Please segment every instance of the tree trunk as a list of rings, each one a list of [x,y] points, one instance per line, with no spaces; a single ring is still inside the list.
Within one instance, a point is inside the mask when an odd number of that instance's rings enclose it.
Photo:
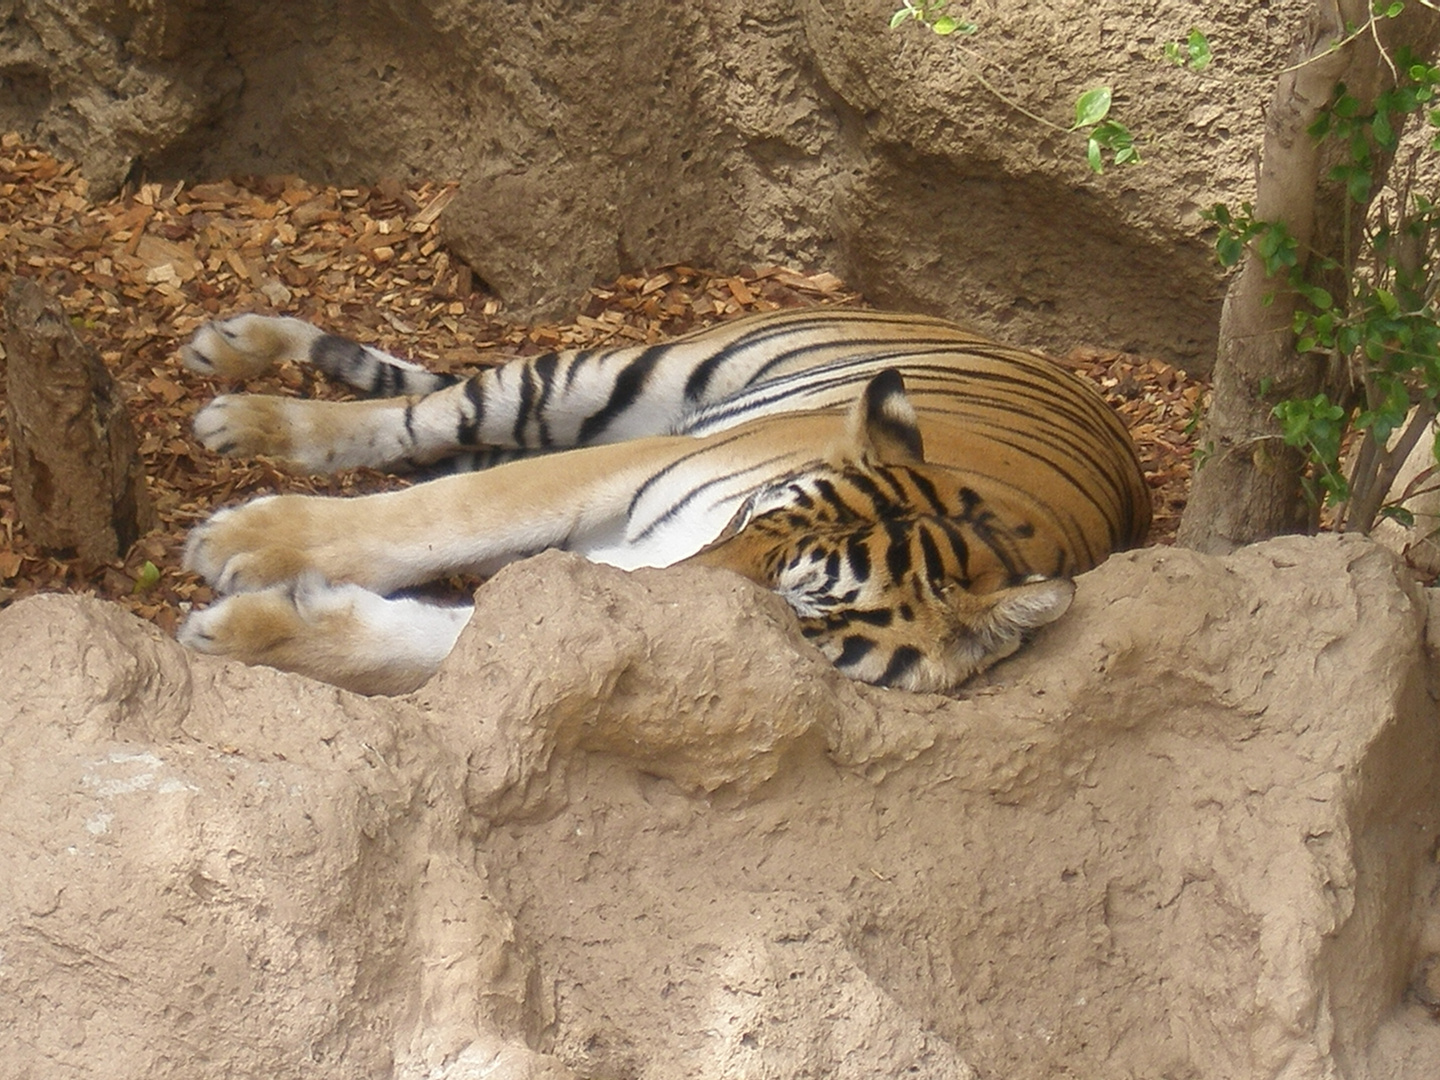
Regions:
[[[96,564],[119,557],[154,521],[137,454],[136,437],[115,383],[98,356],[76,336],[59,304],[28,279],[16,278],[5,300],[6,332],[7,418],[14,465],[12,481],[18,518],[30,538],[43,548],[74,551],[81,558]]]
[[[1297,357],[1292,327],[1298,298],[1282,279],[1267,276],[1262,260],[1248,251],[1223,305],[1211,405],[1201,440],[1202,453],[1177,538],[1180,544],[1218,554],[1277,534],[1314,529],[1317,514],[1302,493],[1304,454],[1284,445],[1272,408],[1282,400],[1314,397],[1323,387],[1335,397],[1344,392],[1345,372],[1329,371],[1318,359]],[[1339,4],[1318,2],[1299,43],[1298,57],[1306,61],[1281,75],[1267,115],[1254,213],[1256,220],[1284,223],[1299,244],[1301,272],[1312,255],[1331,257],[1346,270],[1315,282],[1344,297],[1365,209],[1351,202],[1343,186],[1324,178],[1335,161],[1335,148],[1320,146],[1307,130],[1327,105],[1339,81],[1368,108],[1395,80],[1374,35],[1367,32],[1336,51],[1328,51],[1345,34],[1345,24],[1363,25],[1369,8],[1365,0],[1340,0]],[[1426,56],[1433,51],[1437,22],[1430,10],[1412,4],[1400,18],[1379,20],[1375,28],[1388,53],[1401,43]]]

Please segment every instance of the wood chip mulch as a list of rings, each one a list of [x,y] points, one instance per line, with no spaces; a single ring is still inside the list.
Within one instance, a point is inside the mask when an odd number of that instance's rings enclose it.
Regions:
[[[36,548],[16,522],[7,431],[0,423],[0,606],[35,592],[64,590],[110,598],[172,633],[188,607],[211,599],[209,588],[179,568],[187,528],[221,505],[275,490],[347,494],[406,482],[360,469],[333,477],[295,477],[268,461],[232,462],[206,453],[188,434],[197,407],[231,386],[187,372],[178,361],[179,346],[207,319],[246,311],[296,315],[440,370],[468,370],[489,362],[563,346],[659,340],[738,313],[814,304],[855,303],[861,299],[833,275],[772,266],[739,268],[730,274],[676,264],[630,275],[590,291],[573,323],[517,326],[438,240],[436,220],[454,193],[452,184],[392,182],[345,188],[312,184],[292,176],[253,177],[198,184],[145,184],[110,200],[94,201],[77,167],[12,134],[0,136],[0,293],[15,274],[29,276],[60,298],[74,325],[98,351],[128,398],[160,524],[122,558],[97,566]],[[1171,543],[1189,482],[1193,429],[1206,387],[1160,361],[1099,349],[1079,349],[1061,361],[1095,381],[1132,428],[1155,498],[1154,542]],[[305,368],[290,365],[246,387],[264,393],[344,397]]]

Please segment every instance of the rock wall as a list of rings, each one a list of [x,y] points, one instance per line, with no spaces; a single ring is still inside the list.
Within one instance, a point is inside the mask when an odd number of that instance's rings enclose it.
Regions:
[[[1182,0],[1027,0],[968,8],[984,27],[979,38],[942,40],[915,26],[890,33],[886,0],[720,0],[695,6],[648,0],[616,5],[484,0],[322,0],[298,6],[186,0],[0,0],[0,126],[33,129],[82,161],[97,184],[111,187],[130,175],[192,180],[221,173],[291,171],[326,180],[361,181],[411,173],[462,182],[443,223],[451,245],[519,313],[570,311],[587,284],[642,265],[689,260],[723,266],[774,260],[830,268],[882,304],[958,316],[1018,342],[1064,350],[1080,342],[1133,349],[1205,369],[1212,359],[1221,282],[1204,240],[1203,207],[1249,197],[1263,105],[1307,4],[1297,0],[1222,9]],[[1106,82],[1117,87],[1117,113],[1141,139],[1146,166],[1090,176],[1080,142],[1028,120],[980,82],[1064,127],[1080,91]],[[1164,64],[1161,45],[1200,25],[1210,34],[1220,60],[1202,77]]]
[[[0,1077],[222,1077],[1004,1077],[1386,1078],[1432,1076],[1440,1066],[1440,1027],[1417,999],[1440,951],[1440,732],[1424,635],[1428,608],[1382,549],[1359,539],[1274,540],[1221,560],[1163,548],[1120,555],[1081,579],[1073,612],[959,701],[882,691],[845,682],[803,642],[777,599],[723,573],[678,569],[627,574],[552,552],[507,569],[479,592],[477,616],[442,673],[407,699],[364,699],[292,676],[193,656],[113,607],[75,597],[37,597],[0,613],[0,1029],[8,1032]]]

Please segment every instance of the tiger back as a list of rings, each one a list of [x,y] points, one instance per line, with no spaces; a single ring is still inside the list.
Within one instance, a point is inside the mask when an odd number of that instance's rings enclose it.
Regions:
[[[732,569],[778,592],[796,612],[805,633],[844,672],[869,682],[916,690],[948,690],[1016,649],[1030,631],[1063,614],[1072,594],[1071,577],[1143,539],[1151,516],[1148,491],[1126,430],[1093,388],[1052,361],[986,340],[943,320],[847,309],[810,309],[737,320],[658,345],[552,353],[515,361],[465,380],[434,375],[296,321],[246,316],[202,329],[185,354],[201,370],[250,373],[281,357],[311,362],[354,384],[399,395],[358,403],[299,402],[242,395],[218,399],[196,418],[201,441],[225,453],[272,452],[310,468],[327,465],[494,467],[440,478],[403,491],[340,501],[288,496],[218,513],[192,535],[186,560],[230,597],[195,617],[182,636],[202,649],[317,674],[356,688],[392,690],[427,676],[450,646],[441,641],[411,663],[366,660],[357,667],[407,669],[336,677],[362,630],[322,629],[285,588],[299,577],[363,589],[379,600],[395,588],[461,570],[488,571],[542,547],[564,547],[624,567],[693,561]],[[352,606],[364,633],[383,641],[388,614],[367,597]],[[288,633],[275,633],[280,608],[291,609]],[[264,644],[246,628],[265,622]],[[326,600],[327,619],[346,605]]]

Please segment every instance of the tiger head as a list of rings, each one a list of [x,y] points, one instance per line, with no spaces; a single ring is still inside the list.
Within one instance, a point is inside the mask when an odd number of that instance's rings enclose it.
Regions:
[[[919,421],[899,373],[892,369],[873,377],[848,415],[845,438],[827,461],[753,496],[717,540],[693,558],[702,564],[727,567],[780,594],[798,614],[803,632],[843,673],[871,683],[919,692],[945,692],[1015,652],[1030,632],[1059,618],[1069,608],[1075,589],[1068,577],[1028,572],[1021,549],[1034,533],[1032,525],[1006,521],[946,468],[926,463]]]

